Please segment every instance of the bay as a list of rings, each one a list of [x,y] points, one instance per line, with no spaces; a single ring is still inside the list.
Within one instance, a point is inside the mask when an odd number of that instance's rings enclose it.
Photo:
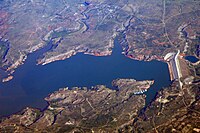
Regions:
[[[155,97],[156,93],[161,89],[170,85],[170,79],[169,74],[168,67],[166,63],[154,60],[149,62],[133,60],[124,56],[120,45],[116,40],[114,46],[112,54],[109,56],[98,57],[90,55],[86,55],[82,53],[77,54],[68,59],[61,61],[57,61],[43,66],[41,65],[36,65],[36,59],[43,54],[47,50],[51,49],[51,46],[48,46],[35,52],[32,54],[28,55],[28,57],[24,64],[17,69],[14,74],[14,79],[9,82],[5,83],[0,83],[0,117],[9,115],[13,113],[17,112],[26,107],[34,107],[42,109],[48,104],[43,100],[49,94],[61,88],[66,87],[72,87],[76,86],[81,87],[89,87],[97,85],[105,85],[110,88],[114,89],[111,84],[114,79],[121,78],[129,78],[139,80],[152,80],[156,81],[146,93],[147,95],[146,102],[147,104]]]

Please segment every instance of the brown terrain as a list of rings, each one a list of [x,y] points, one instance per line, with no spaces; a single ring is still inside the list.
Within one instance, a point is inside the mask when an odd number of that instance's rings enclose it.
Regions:
[[[182,89],[176,86],[176,82],[172,86],[165,89],[159,92],[155,100],[149,105],[146,108],[136,119],[136,121],[127,126],[119,130],[122,132],[142,132],[147,133],[145,132],[168,133],[172,132],[177,133],[196,133],[200,132],[200,101],[199,97],[200,93],[200,83],[192,85],[185,82],[185,83]]]
[[[183,54],[194,54],[189,51],[195,51],[198,44],[194,43],[199,39],[195,37],[199,30],[199,18],[200,14],[199,7],[199,1],[182,1],[182,2],[162,0],[142,1],[115,1],[117,0],[109,1],[105,0],[97,1],[91,1],[87,4],[80,0],[79,2],[61,0],[55,1],[27,1],[23,0],[17,1],[8,1],[1,2],[0,13],[0,40],[1,66],[11,73],[26,60],[28,54],[33,52],[49,44],[53,45],[52,49],[43,54],[45,55],[38,60],[38,63],[43,65],[51,62],[68,58],[78,52],[82,52],[97,56],[105,56],[111,54],[115,37],[119,36],[120,41],[126,56],[138,60],[145,60],[149,61],[153,59],[160,60],[169,52],[175,52],[179,49]]]
[[[4,119],[0,124],[0,132],[65,132],[113,132],[114,129],[118,129],[130,124],[138,114],[141,109],[145,106],[145,95],[141,93],[141,95],[134,95],[134,93],[140,92],[142,88],[147,90],[153,83],[153,81],[136,81],[132,79],[120,79],[113,81],[113,85],[118,89],[114,90],[104,87],[103,85],[90,88],[81,88],[75,87],[70,89],[66,88],[61,89],[58,91],[51,94],[47,97],[45,99],[49,104],[45,110],[41,111],[37,109],[27,108],[17,114],[13,115],[8,118]]]
[[[64,88],[49,95],[45,99],[49,104],[45,110],[40,110],[32,108],[27,108],[18,113],[2,119],[0,125],[0,132],[96,132],[127,132],[146,133],[150,132],[155,133],[169,132],[180,133],[200,133],[200,61],[192,63],[184,59],[185,56],[192,55],[199,59],[200,55],[200,1],[196,0],[184,0],[180,1],[168,0],[137,0],[133,1],[129,0],[99,0],[89,1],[90,4],[86,5],[80,0],[76,2],[72,0],[45,1],[5,0],[0,2],[0,66],[11,73],[24,62],[29,54],[50,44],[54,47],[48,51],[38,60],[38,64],[46,64],[54,61],[66,59],[78,52],[82,52],[97,56],[105,56],[111,54],[113,46],[113,41],[117,35],[123,49],[123,53],[128,57],[133,59],[149,61],[154,59],[164,61],[164,57],[167,53],[180,51],[181,52],[178,58],[182,75],[179,81],[173,81],[172,85],[158,92],[154,100],[149,104],[145,106],[145,96],[144,92],[152,85],[153,81],[136,81],[132,79],[118,79],[113,81],[114,90],[99,85],[89,88]],[[182,88],[178,83],[183,82]]]
[[[112,83],[116,90],[109,89],[102,85],[89,88],[81,88],[75,87],[70,89],[68,88],[64,88],[51,94],[47,97],[45,99],[49,104],[45,110],[40,110],[32,108],[27,108],[18,113],[3,119],[0,124],[0,132],[67,132],[110,132],[110,133],[117,132],[130,132],[143,133],[152,132],[161,133],[159,132],[167,133],[171,132],[180,133],[198,133],[200,130],[200,77],[195,75],[193,69],[197,66],[193,66],[190,62],[186,62],[189,75],[185,76],[181,79],[183,86],[181,89],[177,81],[174,81],[172,85],[158,92],[155,99],[149,104],[145,106],[145,95],[140,92],[148,89],[153,83],[153,81],[136,81],[132,79],[118,79],[113,81]]]

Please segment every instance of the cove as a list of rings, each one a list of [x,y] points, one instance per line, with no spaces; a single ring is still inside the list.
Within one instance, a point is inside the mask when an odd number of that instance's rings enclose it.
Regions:
[[[161,89],[170,85],[170,80],[168,68],[167,64],[162,62],[156,61],[144,62],[146,61],[138,61],[130,59],[121,54],[122,50],[120,45],[115,39],[115,45],[112,54],[109,56],[99,57],[88,55],[81,53],[75,55],[68,59],[51,63],[44,66],[40,65],[36,65],[36,59],[40,56],[47,50],[51,49],[51,46],[41,49],[29,55],[27,59],[24,64],[17,69],[14,74],[14,79],[9,82],[5,83],[0,83],[0,117],[11,114],[17,112],[26,107],[34,107],[38,108],[43,109],[47,104],[43,99],[49,94],[61,88],[66,87],[72,87],[76,86],[81,87],[89,87],[97,85],[105,85],[108,87],[112,88],[111,84],[112,80],[119,78],[132,78],[138,80],[150,80],[152,79],[156,81],[146,93],[147,95],[146,102],[149,103],[155,96],[157,91]]]

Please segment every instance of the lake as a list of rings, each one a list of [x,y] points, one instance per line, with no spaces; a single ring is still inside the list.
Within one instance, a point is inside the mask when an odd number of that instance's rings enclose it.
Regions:
[[[133,59],[128,58],[121,54],[122,50],[120,45],[116,40],[112,55],[108,56],[101,57],[97,57],[80,53],[68,59],[51,63],[44,66],[40,65],[36,65],[36,59],[51,46],[48,46],[29,55],[24,65],[20,66],[13,75],[14,79],[9,82],[5,83],[0,83],[0,117],[14,113],[19,111],[27,106],[39,108],[43,109],[47,104],[43,99],[49,94],[59,89],[58,88],[79,86],[80,87],[84,86],[89,87],[97,85],[105,85],[112,88],[111,84],[112,80],[119,78],[133,78],[137,80],[156,80],[153,86],[146,92],[147,96],[146,103],[150,102],[154,98],[157,91],[161,89],[170,85],[170,80],[168,68],[167,64],[163,62],[157,61],[152,61],[148,62],[132,60]]]
[[[199,61],[199,59],[194,56],[187,56],[184,58],[192,63],[195,63]]]

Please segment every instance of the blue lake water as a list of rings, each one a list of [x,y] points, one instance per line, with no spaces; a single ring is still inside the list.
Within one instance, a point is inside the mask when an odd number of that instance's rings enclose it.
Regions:
[[[192,63],[195,63],[199,61],[199,59],[194,56],[187,56],[184,58]]]
[[[64,87],[83,86],[89,87],[94,86],[100,84],[105,85],[112,88],[111,84],[112,80],[119,78],[133,78],[137,80],[148,80],[154,79],[155,81],[154,85],[146,92],[147,96],[146,103],[153,99],[157,91],[164,87],[169,86],[170,80],[168,68],[167,64],[162,62],[156,61],[146,62],[142,61],[138,61],[130,59],[121,54],[122,50],[120,45],[116,40],[112,55],[103,57],[97,57],[80,53],[68,59],[61,61],[54,62],[44,66],[36,65],[36,60],[46,49],[42,49],[34,53],[29,55],[24,65],[20,66],[14,73],[14,79],[9,82],[5,83],[0,83],[0,117],[14,113],[22,109],[27,106],[32,107],[43,108],[48,104],[42,99],[49,94],[59,89]]]

